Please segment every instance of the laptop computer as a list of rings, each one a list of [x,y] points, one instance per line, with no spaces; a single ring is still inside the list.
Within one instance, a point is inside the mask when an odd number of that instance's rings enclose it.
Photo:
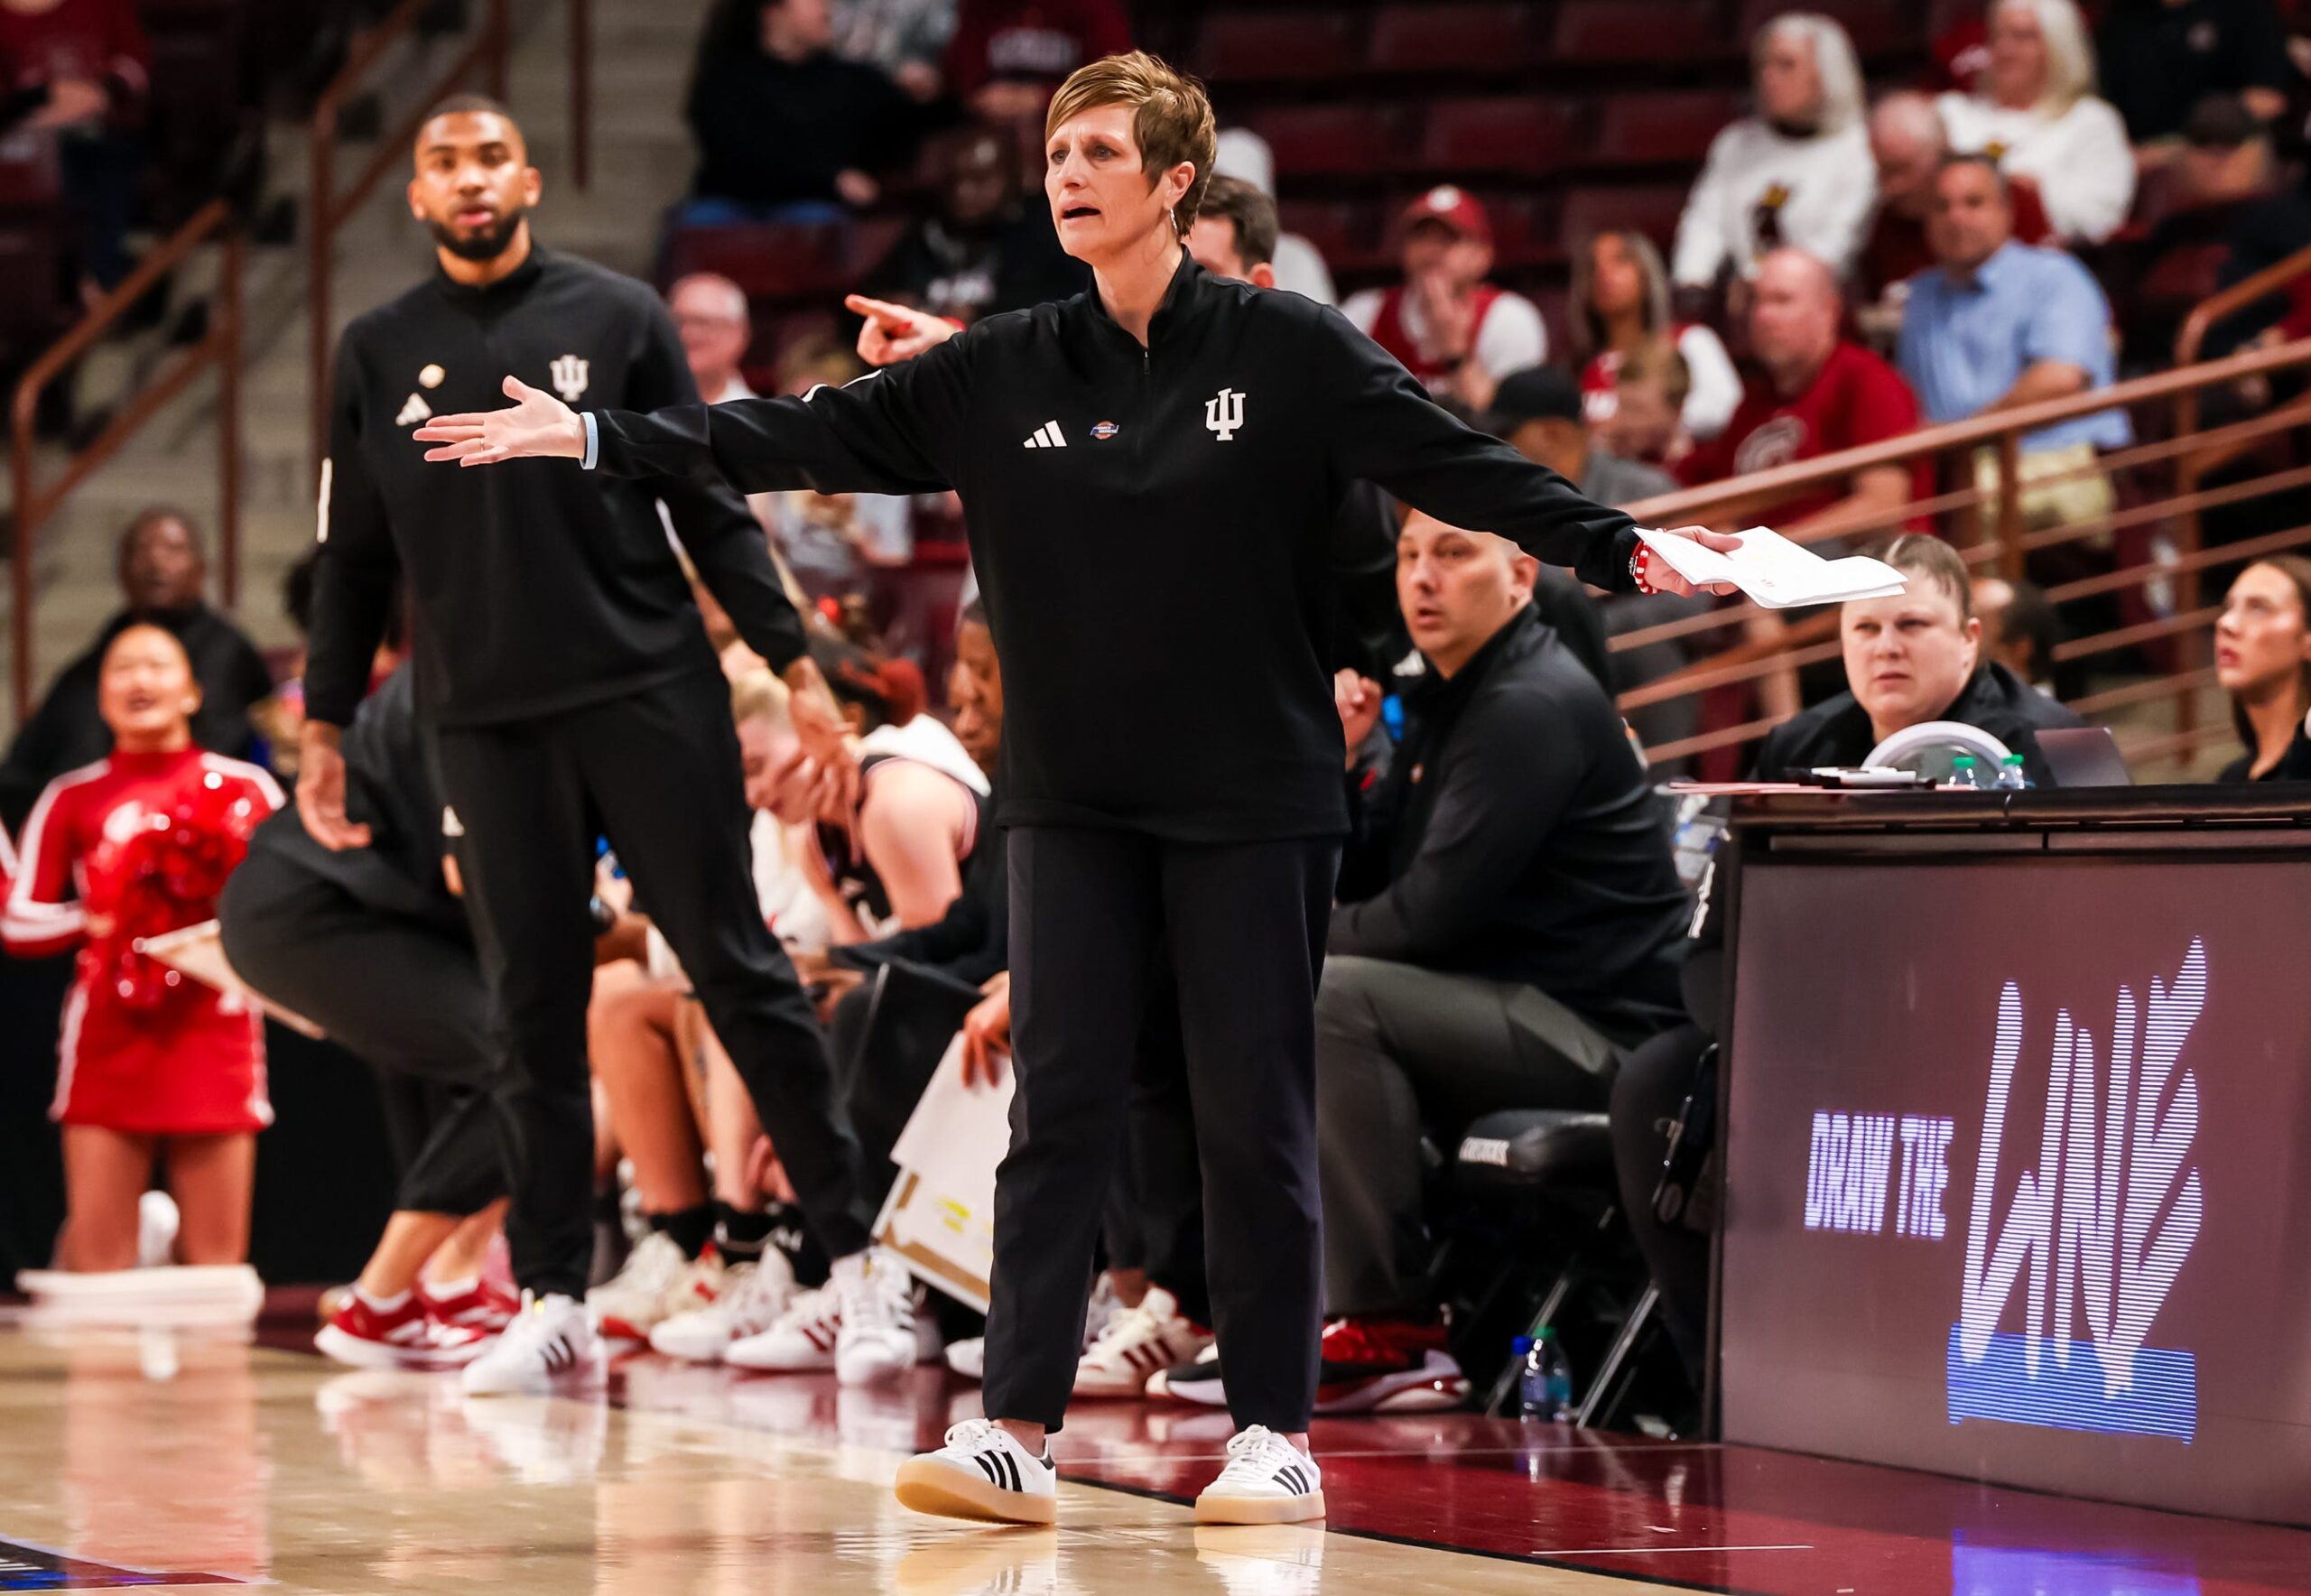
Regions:
[[[2064,788],[2131,786],[2131,776],[2119,749],[2114,734],[2107,726],[2040,730],[2035,735],[2038,752],[2055,778],[2055,785]]]

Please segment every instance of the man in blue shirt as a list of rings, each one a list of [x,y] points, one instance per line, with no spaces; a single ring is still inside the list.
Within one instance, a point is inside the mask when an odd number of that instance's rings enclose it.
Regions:
[[[1926,234],[1938,265],[1912,278],[1899,340],[1898,364],[1931,423],[1942,423],[2068,397],[2112,384],[2115,365],[2110,306],[2099,284],[2079,262],[2062,251],[2017,243],[2012,238],[2014,210],[2006,181],[1991,160],[1979,154],[1946,159],[1937,175]],[[2097,450],[2124,448],[2133,438],[2126,412],[2115,408],[2040,429],[2023,437],[2024,518],[2033,528],[2107,517],[2111,503],[2109,479],[2093,466]],[[1985,490],[1994,487],[1994,452],[1984,450],[1976,475]]]

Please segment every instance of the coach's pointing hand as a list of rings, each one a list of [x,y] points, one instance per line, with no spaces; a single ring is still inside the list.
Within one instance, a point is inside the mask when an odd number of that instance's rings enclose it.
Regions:
[[[503,385],[504,394],[518,402],[511,408],[484,413],[469,413],[433,418],[412,434],[417,441],[444,445],[426,451],[427,461],[456,461],[462,466],[480,466],[518,458],[583,458],[585,431],[577,413],[554,396],[508,376]]]
[[[877,367],[910,360],[957,334],[961,328],[951,320],[905,306],[855,293],[845,297],[845,307],[866,319],[858,341],[858,354],[868,366]]]

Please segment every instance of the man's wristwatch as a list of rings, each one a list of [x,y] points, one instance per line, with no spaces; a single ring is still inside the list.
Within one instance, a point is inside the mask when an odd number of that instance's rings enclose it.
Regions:
[[[617,911],[597,894],[589,897],[588,907],[594,929],[594,934],[598,937],[608,934],[617,925],[618,918]]]

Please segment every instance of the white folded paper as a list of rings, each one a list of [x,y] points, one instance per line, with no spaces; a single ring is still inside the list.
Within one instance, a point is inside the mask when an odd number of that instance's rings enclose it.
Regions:
[[[1828,561],[1765,527],[1752,527],[1740,534],[1741,547],[1730,552],[1712,550],[1690,538],[1639,529],[1639,539],[1690,583],[1731,582],[1762,608],[1781,608],[1832,604],[1891,596],[1907,589],[1903,573],[1880,561],[1858,555]]]
[[[993,1214],[996,1170],[1008,1148],[1013,1076],[1008,1067],[994,1087],[964,1085],[961,1067],[962,1039],[959,1035],[951,1044],[890,1155],[900,1172],[874,1225],[876,1241],[896,1252],[916,1277],[980,1311],[987,1311],[993,1256]]]

